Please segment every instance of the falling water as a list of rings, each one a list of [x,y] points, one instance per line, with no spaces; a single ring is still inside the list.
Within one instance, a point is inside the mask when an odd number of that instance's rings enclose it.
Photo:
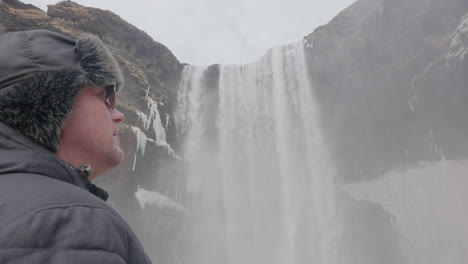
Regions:
[[[320,128],[319,111],[308,76],[303,47],[304,43],[300,42],[270,50],[265,56],[249,65],[219,65],[219,82],[213,90],[208,68],[188,66],[184,69],[178,101],[179,107],[176,118],[177,128],[184,141],[183,155],[190,167],[187,179],[187,190],[193,199],[190,209],[191,221],[189,244],[190,263],[227,263],[232,264],[269,263],[276,264],[335,263],[333,258],[336,241],[335,205],[332,182],[333,168],[328,157],[328,152]]]

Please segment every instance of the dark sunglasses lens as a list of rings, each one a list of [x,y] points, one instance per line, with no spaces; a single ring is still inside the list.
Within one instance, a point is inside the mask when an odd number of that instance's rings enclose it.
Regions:
[[[106,87],[106,93],[105,97],[107,106],[111,109],[115,109],[115,86],[111,85],[107,86]]]

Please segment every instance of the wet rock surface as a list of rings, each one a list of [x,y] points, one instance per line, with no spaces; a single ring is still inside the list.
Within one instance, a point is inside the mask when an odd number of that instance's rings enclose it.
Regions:
[[[466,158],[468,154],[466,144],[468,136],[464,118],[456,117],[467,110],[462,98],[468,96],[466,85],[466,58],[458,61],[449,69],[442,67],[444,58],[449,51],[461,19],[468,9],[468,2],[463,0],[447,1],[420,0],[414,1],[360,0],[340,13],[328,24],[318,28],[305,38],[308,42],[306,49],[311,80],[321,109],[323,128],[334,157],[338,161],[340,181],[349,182],[374,178],[395,167],[416,163],[423,160],[439,160],[444,156],[448,158]],[[461,46],[457,48],[466,51],[466,46]],[[444,126],[449,133],[440,131]],[[466,37],[459,40],[466,43]],[[456,141],[463,144],[456,147]]]

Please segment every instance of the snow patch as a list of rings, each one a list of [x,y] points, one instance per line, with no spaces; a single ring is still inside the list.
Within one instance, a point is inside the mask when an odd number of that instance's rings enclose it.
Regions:
[[[186,209],[182,206],[170,198],[159,193],[154,191],[149,191],[139,187],[135,193],[135,197],[137,198],[140,208],[144,210],[147,206],[156,206],[160,208],[161,209],[166,208],[171,209],[182,212],[186,213]]]
[[[399,236],[399,243],[407,263],[423,263],[427,264],[446,263],[467,263],[468,255],[465,250],[468,246],[468,195],[466,188],[468,181],[466,174],[468,167],[468,160],[460,161],[444,161],[420,164],[416,167],[405,170],[392,170],[380,178],[370,181],[350,184],[344,187],[344,191],[357,200],[371,201],[378,204],[391,215],[394,227]]]

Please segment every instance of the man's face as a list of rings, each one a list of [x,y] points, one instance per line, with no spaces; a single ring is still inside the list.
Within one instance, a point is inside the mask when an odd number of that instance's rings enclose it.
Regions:
[[[62,142],[57,155],[74,166],[81,166],[85,164],[91,164],[94,174],[89,178],[93,178],[105,171],[116,166],[122,162],[124,157],[123,151],[120,147],[118,123],[124,121],[124,115],[110,105],[106,97],[110,93],[103,87],[89,86],[84,87],[77,98],[71,113],[63,128],[61,136]]]

